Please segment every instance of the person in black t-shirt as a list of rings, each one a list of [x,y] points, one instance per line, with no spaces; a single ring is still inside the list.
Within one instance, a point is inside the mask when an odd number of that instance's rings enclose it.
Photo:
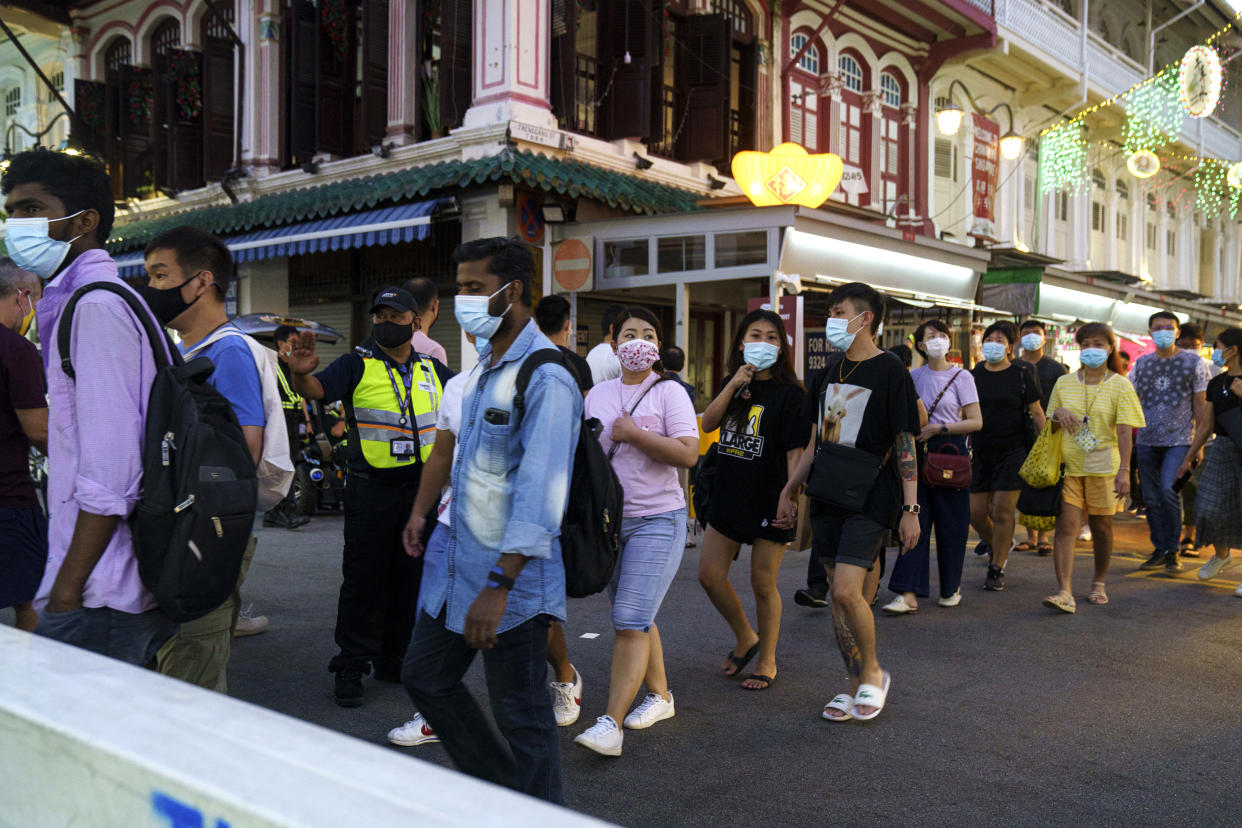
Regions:
[[[1004,570],[1013,541],[1016,505],[1022,482],[1018,474],[1030,445],[1031,427],[1026,418],[1032,418],[1036,431],[1043,428],[1045,418],[1034,373],[1011,360],[1017,330],[1011,322],[997,321],[985,330],[983,340],[984,362],[972,370],[983,416],[983,428],[972,437],[971,522],[981,539],[977,553],[991,555],[985,583],[985,589],[996,591],[1004,590]]]
[[[1028,319],[1020,324],[1019,333],[1022,352],[1020,359],[1016,361],[1020,366],[1028,367],[1034,370],[1039,389],[1041,407],[1046,415],[1048,404],[1053,388],[1060,377],[1068,372],[1067,366],[1047,355],[1047,332],[1044,323],[1036,319]],[[1048,556],[1052,554],[1052,546],[1046,532],[1038,532],[1028,529],[1026,543],[1017,547],[1024,550],[1030,549],[1033,542],[1040,556]]]
[[[810,514],[815,555],[827,564],[836,637],[851,681],[851,692],[838,694],[824,707],[823,717],[833,721],[875,718],[884,707],[892,676],[881,668],[877,658],[874,618],[864,592],[873,593],[879,576],[874,564],[900,513],[898,532],[904,550],[913,548],[920,535],[915,435],[920,431],[916,387],[898,358],[876,347],[875,336],[884,316],[885,299],[876,289],[861,283],[849,283],[834,290],[827,301],[831,312],[824,329],[830,346],[844,353],[831,359],[814,381],[804,411],[812,426],[807,448],[782,492],[777,521],[785,524],[795,512],[794,500],[817,460],[818,447],[829,442],[883,459],[861,509],[853,510],[813,501]],[[821,473],[832,472],[832,457],[852,453],[841,449],[823,455]],[[867,458],[854,452],[859,465]]]
[[[573,333],[571,308],[568,301],[561,295],[551,294],[540,299],[534,311],[534,317],[537,325],[542,333],[559,348],[570,364],[579,388],[584,395],[593,387],[591,370],[587,361],[573,350],[567,347]]]
[[[1209,381],[1206,393],[1206,412],[1201,422],[1197,422],[1194,439],[1177,473],[1179,478],[1190,473],[1192,461],[1214,430],[1217,437],[1206,457],[1198,487],[1195,513],[1198,543],[1203,546],[1212,545],[1216,554],[1199,569],[1198,578],[1205,580],[1213,578],[1232,563],[1232,548],[1242,548],[1242,445],[1242,418],[1238,415],[1242,406],[1242,329],[1232,328],[1219,333],[1214,347],[1213,363],[1225,370]],[[1234,593],[1242,598],[1242,583]]]
[[[705,433],[720,428],[715,477],[706,517],[707,521],[699,567],[699,581],[736,636],[736,644],[721,666],[726,676],[737,676],[758,652],[757,669],[741,683],[746,690],[766,690],[777,676],[775,657],[782,605],[776,582],[786,545],[794,538],[794,519],[776,521],[780,494],[807,441],[809,426],[803,415],[804,390],[793,369],[793,361],[781,317],[770,310],[755,310],[744,317],[734,338],[727,367],[730,377],[703,414],[702,428]],[[755,597],[758,633],[752,627],[727,576],[742,544],[751,544],[751,582]]]

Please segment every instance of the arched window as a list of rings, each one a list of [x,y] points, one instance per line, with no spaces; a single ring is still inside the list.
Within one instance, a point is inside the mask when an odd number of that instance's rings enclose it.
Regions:
[[[752,15],[745,5],[744,0],[712,0],[712,11],[723,15],[729,19],[734,33],[749,37],[754,35],[755,31]]]
[[[1093,188],[1091,204],[1091,225],[1093,233],[1106,233],[1105,220],[1105,205],[1103,200],[1106,189],[1106,181],[1101,169],[1095,168],[1091,173]],[[1093,259],[1102,256],[1102,250],[1098,253],[1093,249]]]
[[[132,48],[128,39],[118,36],[110,43],[105,52],[104,59],[105,73],[119,72],[122,66],[127,66],[131,64],[132,56]]]
[[[841,93],[839,135],[837,151],[847,166],[862,170],[865,176],[869,173],[870,150],[868,130],[864,129],[864,116],[862,91],[867,88],[867,81],[861,61],[851,53],[844,53],[839,57],[838,66],[843,85]],[[869,204],[871,200],[869,193],[847,196],[847,200],[855,205]]]
[[[170,50],[179,45],[180,41],[180,25],[176,19],[169,18],[158,25],[151,35],[151,53],[153,57],[153,66],[158,72],[161,67],[166,67],[166,63]]]
[[[886,214],[891,212],[901,194],[908,191],[904,148],[908,139],[902,123],[902,113],[900,107],[904,99],[904,85],[897,75],[889,70],[880,74],[881,110],[882,117],[880,133],[881,143],[880,161],[883,203],[882,208]]]
[[[820,58],[819,51],[815,44],[808,45],[809,36],[800,32],[792,35],[790,45],[790,57],[792,58],[806,47],[797,63],[798,68],[812,75],[818,75]]]
[[[839,60],[839,69],[846,89],[854,92],[861,93],[864,87],[864,75],[859,61],[854,57],[848,54],[842,54]]]
[[[818,77],[820,64],[820,54],[816,44],[810,41],[807,34],[799,32],[790,37],[790,59],[806,48],[790,75],[789,86],[789,141],[803,145],[809,152],[817,152],[820,146],[819,133],[820,120],[819,111]]]
[[[4,113],[6,118],[13,118],[17,116],[21,106],[21,89],[20,85],[15,85],[4,91]]]

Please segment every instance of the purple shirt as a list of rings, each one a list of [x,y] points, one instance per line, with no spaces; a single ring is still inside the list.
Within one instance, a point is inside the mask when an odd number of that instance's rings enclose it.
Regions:
[[[970,372],[953,365],[947,371],[934,371],[927,365],[911,370],[911,376],[919,396],[929,413],[929,424],[944,425],[952,424],[961,420],[961,409],[970,404],[980,402],[973,377]],[[955,375],[960,374],[940,399],[939,404],[932,410],[937,397]]]
[[[85,252],[48,285],[36,309],[49,392],[49,530],[47,566],[35,600],[35,608],[42,612],[72,539],[79,510],[122,518],[83,589],[83,606],[90,608],[106,607],[134,614],[155,608],[156,601],[140,580],[127,518],[139,500],[142,474],[142,449],[148,399],[155,373],[152,351],[138,319],[121,297],[99,290],[83,296],[74,313],[70,354],[77,381],[70,380],[61,369],[57,330],[63,308],[77,289],[94,282],[110,282],[128,288],[118,277],[116,264],[105,250],[95,249]]]
[[[412,348],[418,353],[435,358],[447,367],[448,361],[446,352],[443,346],[433,340],[421,331],[415,331],[411,341]]]

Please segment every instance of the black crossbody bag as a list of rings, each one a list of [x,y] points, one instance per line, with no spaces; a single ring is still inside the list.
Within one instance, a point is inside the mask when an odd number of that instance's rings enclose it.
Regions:
[[[891,456],[891,450],[882,457],[854,447],[822,442],[822,421],[816,431],[816,453],[806,485],[807,496],[846,511],[862,512],[881,472]],[[825,366],[821,387],[816,389],[817,399],[822,403],[823,393],[830,381],[830,372],[840,369],[845,354],[840,354],[837,360]]]

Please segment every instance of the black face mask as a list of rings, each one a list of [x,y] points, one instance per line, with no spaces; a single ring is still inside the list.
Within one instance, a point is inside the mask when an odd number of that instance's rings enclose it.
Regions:
[[[188,280],[175,288],[162,290],[146,285],[139,290],[140,294],[151,309],[155,317],[164,325],[168,325],[175,319],[191,307],[201,296],[190,302],[184,300],[181,290],[191,280]]]
[[[373,324],[372,336],[377,344],[385,348],[394,349],[401,347],[411,340],[413,332],[412,324],[402,325],[394,322],[386,321]]]

